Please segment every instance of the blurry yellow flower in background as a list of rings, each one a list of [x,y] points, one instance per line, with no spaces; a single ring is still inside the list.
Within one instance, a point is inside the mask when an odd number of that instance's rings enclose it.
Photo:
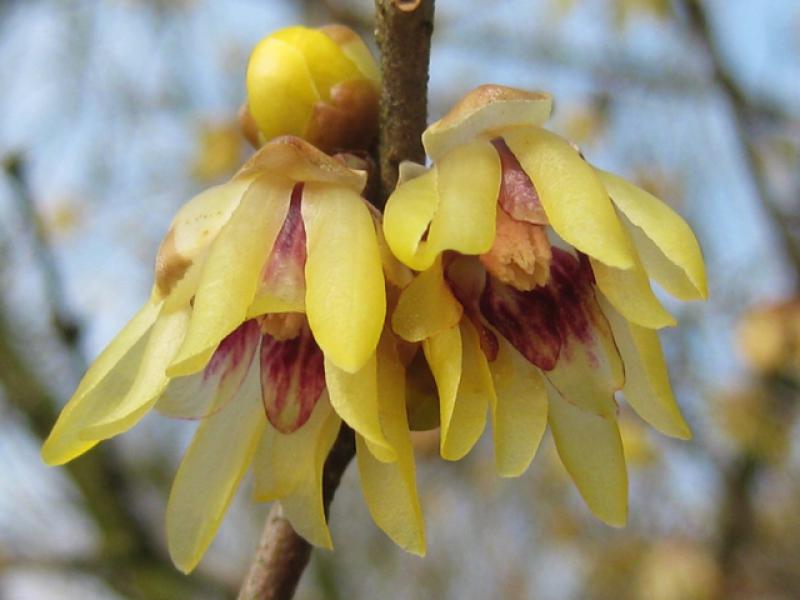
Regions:
[[[238,123],[233,121],[220,123],[204,122],[199,125],[197,151],[192,164],[192,175],[201,182],[209,182],[224,177],[228,177],[240,166],[243,154],[243,141],[239,131]]]
[[[324,151],[367,149],[377,133],[379,74],[377,66],[364,42],[350,29],[341,25],[329,25],[318,29],[296,26],[283,29],[268,36],[257,45],[250,58],[247,71],[247,105],[241,116],[244,132],[256,147],[275,137],[288,134],[302,137]]]
[[[623,524],[627,514],[627,475],[616,415],[615,391],[621,390],[628,402],[643,419],[667,435],[686,439],[691,435],[674,400],[656,330],[676,323],[653,294],[650,278],[680,300],[706,298],[705,271],[699,246],[689,227],[676,213],[653,196],[621,178],[591,167],[567,141],[539,126],[550,116],[551,96],[499,86],[483,86],[466,95],[446,116],[426,130],[422,140],[434,166],[426,172],[406,165],[402,181],[387,203],[383,228],[390,248],[401,261],[420,273],[403,292],[391,317],[394,331],[409,342],[421,342],[439,391],[442,457],[453,460],[464,457],[484,431],[487,407],[493,419],[497,471],[504,476],[517,476],[527,469],[548,421],[561,458],[593,513],[608,523]]]
[[[743,314],[737,329],[737,341],[740,352],[750,368],[760,375],[773,375],[778,373],[796,374],[800,368],[800,299],[794,298],[783,302],[755,306]]]
[[[413,454],[405,410],[404,370],[394,335],[383,327],[386,313],[386,280],[400,287],[411,276],[391,258],[383,243],[379,218],[360,195],[366,176],[297,138],[283,137],[266,144],[229,182],[198,195],[180,210],[161,246],[156,263],[156,281],[151,298],[92,365],[59,418],[41,453],[48,464],[63,464],[88,450],[97,442],[128,430],[154,406],[166,415],[202,419],[175,478],[167,510],[169,552],[181,570],[192,570],[210,544],[241,478],[252,462],[255,473],[255,497],[259,500],[280,500],[293,528],[315,545],[332,546],[323,509],[321,480],[323,463],[344,419],[356,432],[359,465],[365,497],[376,522],[406,549],[424,553],[424,534],[414,478]],[[399,517],[405,518],[402,532],[395,526]]]

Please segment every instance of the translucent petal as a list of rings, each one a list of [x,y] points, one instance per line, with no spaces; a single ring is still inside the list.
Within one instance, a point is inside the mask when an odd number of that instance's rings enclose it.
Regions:
[[[379,249],[374,224],[364,201],[355,191],[342,186],[308,182],[303,190],[302,213],[307,237],[306,286],[306,308],[308,321],[317,342],[329,360],[345,371],[353,373],[361,369],[374,353],[384,323],[386,307],[385,285]]]
[[[421,341],[442,331],[454,327],[460,321],[463,311],[461,304],[457,301],[444,278],[441,256],[439,257],[429,269],[418,274],[410,284],[402,291],[391,319],[392,329],[405,340],[414,342]]]
[[[691,439],[691,433],[674,398],[665,361],[659,340],[656,332],[629,322],[612,307],[608,301],[601,297],[600,304],[608,319],[625,366],[626,381],[623,391],[626,400],[643,419],[666,435],[682,439]]]
[[[550,402],[548,419],[559,456],[591,511],[599,518],[610,525],[623,527],[627,518],[627,475],[624,453],[618,426],[615,417],[602,417],[582,410],[567,402],[551,387],[549,393]]]
[[[112,405],[107,412],[87,426],[81,435],[84,439],[105,439],[126,431],[135,425],[155,404],[169,383],[169,378],[165,373],[164,365],[168,364],[180,347],[187,330],[191,308],[187,306],[182,310],[160,315],[153,326],[140,364],[134,380],[130,388],[122,399]]]
[[[655,280],[668,292],[679,299],[690,300],[706,298],[708,293],[705,271],[701,249],[691,229],[677,213],[654,196],[620,177],[600,170],[596,170],[608,193],[617,207],[634,226],[631,230],[637,249],[648,273]]]
[[[497,400],[491,406],[494,432],[495,463],[498,474],[503,477],[515,477],[520,475],[527,469],[535,454],[547,424],[548,403],[544,379],[538,369],[521,355],[503,337],[498,337],[499,344],[497,358],[489,364]]]
[[[270,175],[256,179],[245,193],[239,205],[224,228],[220,232],[207,257],[196,294],[189,328],[183,345],[167,371],[170,376],[187,375],[203,369],[220,342],[246,319],[247,310],[254,297],[260,273],[287,214],[293,183],[289,180]]]
[[[627,269],[634,265],[634,258],[630,246],[605,189],[594,171],[566,141],[551,132],[534,127],[509,130],[503,134],[504,139],[533,182],[551,225],[558,235],[577,249],[612,267]]]
[[[173,561],[180,570],[187,573],[196,566],[213,539],[234,494],[253,457],[266,424],[260,400],[259,370],[255,361],[236,399],[216,414],[201,422],[189,447],[184,456],[173,483],[168,503],[166,516],[168,548]]]
[[[468,453],[480,437],[485,427],[487,408],[490,402],[495,402],[493,385],[486,358],[481,349],[478,335],[471,323],[465,320],[457,327],[440,333],[424,342],[423,347],[439,390],[441,430],[441,456],[447,460],[459,460]]]
[[[250,367],[261,340],[261,333],[258,325],[253,319],[244,323],[222,341],[206,367],[200,372],[187,376],[172,379],[154,407],[165,416],[188,419],[195,419],[207,417],[226,406],[239,390]]]
[[[280,135],[292,135],[303,136],[308,125],[314,104],[321,98],[303,54],[285,42],[269,36],[261,41],[253,51],[248,64],[246,78],[248,101],[250,111],[260,130],[267,140]]]
[[[674,318],[663,306],[652,291],[647,274],[637,256],[633,268],[625,270],[610,267],[594,259],[590,259],[597,286],[614,306],[629,320],[641,326],[651,329],[657,329],[677,324]]]
[[[322,498],[322,475],[325,460],[337,436],[340,426],[340,420],[328,401],[327,395],[324,391],[308,421],[299,429],[289,434],[283,434],[268,425],[259,445],[255,460],[254,498],[258,501],[280,500],[286,516],[295,530],[314,545],[331,548],[332,544],[325,517]]]
[[[325,356],[325,378],[331,404],[340,418],[367,440],[373,453],[381,462],[390,462],[396,459],[396,453],[390,441],[386,438],[381,426],[378,401],[377,380],[377,362],[374,354],[358,372],[350,373],[339,368]]]
[[[383,335],[378,352],[378,382],[381,423],[388,439],[397,451],[397,461],[385,464],[373,457],[361,435],[356,436],[357,457],[362,489],[370,512],[375,522],[388,536],[405,550],[421,556],[425,554],[425,537],[424,524],[416,486],[414,456],[406,412],[405,397],[405,373],[390,335]]]
[[[159,313],[162,305],[155,303],[146,303],[95,360],[84,376],[75,392],[60,414],[50,434],[44,443],[41,453],[43,461],[50,465],[63,464],[82,454],[96,444],[98,440],[85,440],[79,437],[86,426],[100,418],[112,409],[116,400],[125,396],[133,382],[146,347],[152,325]]]

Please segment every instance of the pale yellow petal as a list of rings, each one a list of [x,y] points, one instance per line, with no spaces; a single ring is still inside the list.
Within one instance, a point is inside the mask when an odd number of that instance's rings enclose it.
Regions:
[[[515,477],[521,475],[529,466],[537,450],[547,423],[548,402],[544,379],[538,369],[521,355],[502,337],[498,337],[499,346],[496,359],[490,364],[496,398],[492,408],[495,454],[495,463],[498,474],[503,477]]]
[[[654,196],[622,178],[607,172],[596,170],[608,193],[617,207],[634,226],[631,230],[637,249],[649,275],[673,296],[683,300],[705,299],[708,295],[705,269],[701,249],[690,227],[675,211]]]
[[[180,570],[187,573],[195,567],[212,541],[239,484],[251,462],[267,422],[261,404],[258,364],[254,363],[237,397],[219,412],[201,422],[176,474],[168,501],[166,518],[168,547],[173,561]]]
[[[546,130],[534,127],[507,130],[503,135],[505,141],[531,179],[552,227],[561,238],[582,252],[612,267],[627,269],[634,266],[634,259],[630,246],[605,189],[596,173],[564,139]]]
[[[617,423],[615,417],[602,417],[582,410],[567,402],[551,387],[549,393],[550,402],[548,419],[559,456],[591,511],[600,519],[612,526],[623,526],[627,519],[627,473],[623,448]]]
[[[50,465],[58,465],[69,461],[85,452],[96,444],[98,440],[85,440],[79,437],[87,425],[104,416],[129,390],[135,378],[146,347],[152,325],[159,313],[161,305],[148,302],[128,323],[95,360],[84,376],[76,391],[59,416],[41,451],[43,461]]]
[[[308,320],[316,341],[329,360],[345,371],[353,373],[361,369],[374,353],[384,323],[386,307],[385,285],[375,226],[363,199],[354,191],[343,186],[307,182],[303,190],[302,211],[307,236],[306,287],[306,310]]]
[[[600,304],[608,319],[625,366],[626,381],[623,391],[626,400],[643,419],[666,435],[682,439],[691,439],[691,432],[682,415],[673,395],[668,373],[661,346],[656,332],[629,322],[612,307],[608,301],[600,297]]]
[[[239,205],[209,251],[200,279],[186,338],[179,352],[167,369],[169,376],[188,375],[203,368],[220,342],[246,319],[247,310],[255,295],[259,276],[287,213],[293,182],[271,175],[257,178],[246,191]]]
[[[441,258],[438,258],[431,268],[418,274],[415,278],[402,292],[391,318],[392,328],[403,339],[413,342],[421,341],[458,324],[463,313],[462,305],[457,301],[444,278]]]
[[[676,321],[672,316],[663,306],[652,291],[648,277],[637,256],[633,268],[625,270],[610,267],[601,262],[594,259],[590,259],[597,286],[614,306],[629,320],[643,327],[655,329],[676,325]]]
[[[362,436],[356,435],[357,457],[362,489],[370,512],[377,525],[396,543],[407,551],[422,556],[425,552],[425,537],[424,524],[416,486],[414,455],[407,418],[405,400],[405,373],[390,335],[383,335],[378,352],[378,382],[381,423],[388,439],[397,451],[397,461],[387,464],[376,459],[369,450]]]
[[[186,333],[191,308],[187,306],[182,310],[160,315],[153,326],[140,364],[135,378],[128,392],[99,418],[91,423],[83,430],[81,437],[90,440],[105,439],[126,431],[135,425],[155,404],[169,383],[164,367],[173,357],[182,343]]]
[[[381,426],[378,400],[377,379],[377,361],[374,353],[364,366],[353,374],[338,368],[326,355],[325,360],[325,378],[331,404],[340,418],[367,440],[373,453],[381,462],[390,462],[396,459],[396,453],[390,441],[386,438]]]
[[[324,511],[322,492],[322,477],[325,460],[338,434],[341,422],[329,403],[327,394],[323,392],[308,421],[297,430],[289,434],[283,434],[268,424],[257,451],[254,464],[254,498],[258,501],[280,500],[285,516],[299,534],[316,546],[331,548],[332,544]]]

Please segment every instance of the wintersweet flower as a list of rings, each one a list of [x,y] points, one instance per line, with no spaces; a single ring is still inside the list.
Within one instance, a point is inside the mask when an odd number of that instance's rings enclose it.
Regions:
[[[75,458],[102,440],[126,431],[154,407],[168,415],[201,421],[177,473],[166,512],[169,550],[177,566],[188,572],[196,565],[211,542],[242,476],[253,464],[256,500],[279,500],[295,529],[315,545],[332,546],[323,509],[321,480],[323,464],[343,420],[356,431],[359,468],[366,500],[376,522],[404,547],[421,554],[424,550],[421,516],[416,494],[412,448],[405,410],[404,371],[398,339],[385,326],[387,281],[394,289],[407,284],[411,273],[392,258],[383,240],[378,216],[361,196],[365,175],[297,138],[283,136],[265,145],[229,182],[198,195],[180,210],[159,249],[152,297],[92,365],[59,418],[41,453],[48,464],[60,464]],[[396,527],[398,515],[413,527]]]
[[[278,31],[263,39],[252,52],[247,69],[247,105],[242,116],[243,128],[249,139],[256,147],[271,139],[283,135],[295,135],[305,139],[324,151],[366,149],[377,134],[379,79],[378,68],[365,43],[350,29],[341,25],[328,25],[317,30],[295,25]]]
[[[393,254],[420,274],[403,291],[390,321],[396,334],[409,341],[421,343],[440,396],[441,456],[452,461],[465,456],[483,432],[488,408],[493,420],[496,466],[500,476],[518,476],[529,466],[548,422],[560,456],[592,512],[610,524],[623,524],[627,513],[627,475],[618,426],[615,392],[620,391],[640,417],[667,435],[687,439],[691,434],[674,400],[656,330],[676,323],[651,290],[650,278],[679,299],[706,298],[706,283],[701,251],[690,228],[672,209],[626,180],[592,167],[569,142],[539,126],[550,116],[551,96],[499,86],[483,86],[466,95],[446,116],[428,128],[422,138],[433,167],[405,166],[402,181],[387,203],[383,228]]]

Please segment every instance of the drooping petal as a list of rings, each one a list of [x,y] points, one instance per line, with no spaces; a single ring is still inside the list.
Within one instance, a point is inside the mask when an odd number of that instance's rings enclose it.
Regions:
[[[322,474],[325,460],[335,440],[340,427],[340,420],[328,401],[327,393],[323,392],[308,421],[300,428],[290,434],[284,434],[268,425],[259,445],[254,462],[254,498],[258,501],[280,500],[285,516],[297,532],[314,545],[331,548],[332,544],[324,512],[322,493]]]
[[[610,267],[594,259],[590,259],[597,286],[613,305],[629,320],[640,326],[652,329],[657,329],[676,325],[676,321],[672,316],[663,306],[651,289],[648,276],[637,256],[636,263],[632,268],[625,270]]]
[[[325,386],[323,363],[323,356],[307,327],[303,327],[298,335],[291,339],[279,340],[268,334],[263,335],[260,354],[261,370],[262,398],[268,419],[275,428],[283,433],[290,433],[301,427],[309,418]]]
[[[200,279],[186,338],[178,354],[166,370],[170,376],[187,375],[203,369],[221,340],[246,320],[247,310],[255,295],[260,273],[287,214],[293,182],[270,174],[256,179],[246,191],[239,205],[209,251]]]
[[[498,338],[499,342],[497,357],[490,365],[496,396],[496,400],[491,407],[494,433],[495,463],[498,474],[503,477],[515,477],[521,475],[528,467],[536,452],[547,424],[548,402],[544,379],[538,369],[523,357],[503,338]]]
[[[254,361],[242,387],[236,398],[216,414],[201,422],[177,472],[170,494],[166,515],[168,548],[173,561],[186,574],[196,566],[213,539],[234,494],[253,457],[266,424],[260,400],[258,363]]]
[[[104,414],[86,427],[81,435],[85,439],[105,439],[126,431],[134,425],[152,408],[167,386],[170,379],[165,373],[164,366],[170,362],[180,347],[186,334],[191,309],[187,306],[182,310],[160,315],[153,326],[140,364],[133,383],[123,398],[116,403]]]
[[[257,323],[253,319],[245,322],[224,339],[203,371],[187,376],[172,379],[154,407],[163,415],[176,418],[193,419],[205,418],[224,408],[227,404],[238,392],[250,367],[261,340],[261,334]]]
[[[630,228],[638,252],[649,275],[674,297],[684,300],[705,299],[708,295],[704,264],[701,249],[691,229],[677,213],[654,196],[620,177],[598,169],[596,171],[612,200],[634,227]]]
[[[307,183],[303,191],[302,214],[307,237],[306,286],[306,308],[309,324],[316,340],[328,359],[343,370],[354,373],[361,369],[374,353],[384,323],[386,307],[385,285],[374,223],[363,199],[351,189],[341,186],[316,183]]]
[[[459,460],[468,453],[480,437],[485,427],[487,407],[494,399],[494,389],[486,357],[481,350],[479,337],[473,325],[465,319],[458,327],[446,330],[425,341],[423,345],[424,351],[439,390],[441,431],[440,450],[441,456],[447,460]]]
[[[414,456],[406,412],[405,391],[405,372],[390,334],[384,334],[378,348],[378,395],[382,428],[397,452],[397,461],[387,464],[376,459],[368,449],[364,440],[360,435],[356,436],[357,457],[362,489],[370,512],[375,522],[390,538],[407,551],[422,556],[425,552],[425,538],[424,523],[416,486]]]
[[[377,385],[377,361],[374,353],[362,368],[353,374],[338,368],[326,355],[324,363],[326,383],[331,403],[337,414],[352,428],[366,439],[370,449],[381,462],[393,462],[396,458],[396,453],[390,441],[386,438],[381,426]]]
[[[565,140],[546,130],[534,127],[507,130],[503,135],[505,141],[533,182],[550,224],[558,235],[577,249],[610,266],[622,269],[631,268],[634,264],[634,258],[624,232],[604,187],[595,172]]]
[[[627,518],[627,475],[624,452],[618,426],[615,417],[603,417],[584,411],[561,398],[557,391],[549,388],[550,403],[548,419],[559,456],[591,511],[599,518],[610,525],[623,527]]]
[[[84,453],[100,440],[85,440],[79,437],[86,426],[102,417],[113,408],[115,399],[122,398],[128,392],[135,378],[146,347],[152,325],[159,313],[162,305],[148,301],[137,313],[94,361],[81,381],[77,389],[59,416],[41,451],[42,459],[49,465],[63,464]]]
[[[645,421],[666,435],[682,439],[691,439],[691,433],[674,398],[661,346],[656,332],[629,322],[612,307],[608,301],[601,297],[599,302],[608,319],[625,366],[625,384],[622,390],[626,400]]]
[[[457,301],[444,278],[441,257],[438,257],[431,268],[418,274],[410,284],[402,291],[391,320],[393,330],[405,340],[414,342],[421,341],[458,324],[463,313],[462,305]]]

